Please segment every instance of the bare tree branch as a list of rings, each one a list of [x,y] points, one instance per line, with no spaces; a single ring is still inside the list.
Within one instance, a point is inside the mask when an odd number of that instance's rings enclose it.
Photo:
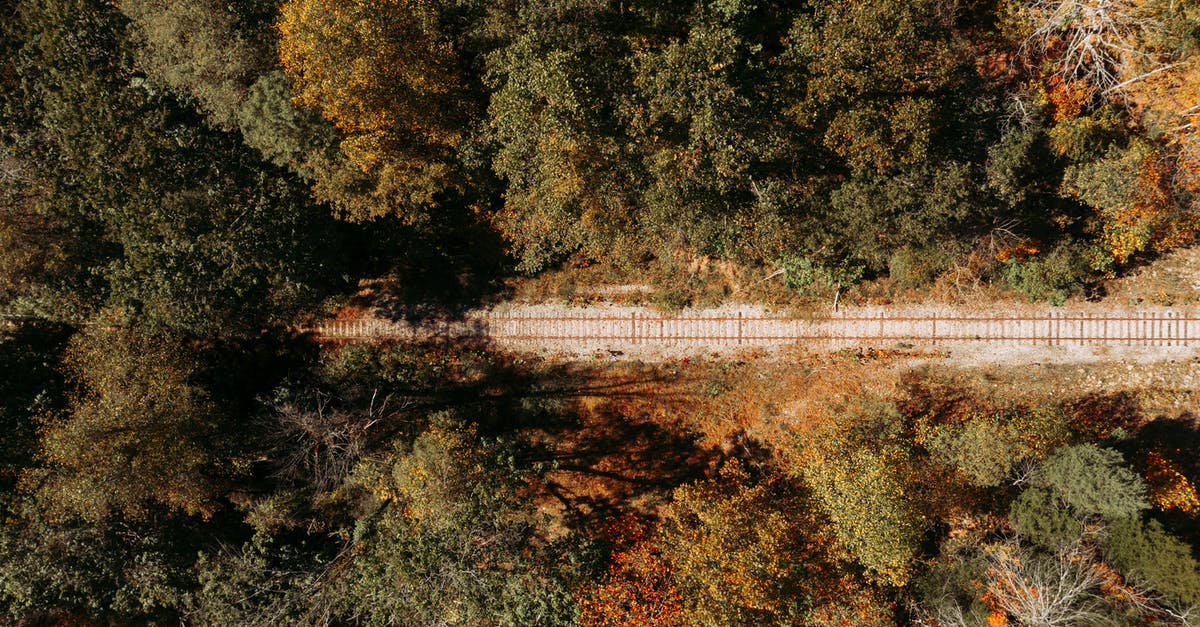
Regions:
[[[1099,611],[1101,604],[1100,587],[1105,579],[1095,566],[1091,550],[1081,543],[1073,544],[1051,555],[1040,555],[1022,546],[1014,539],[991,546],[987,553],[990,579],[987,592],[999,607],[1024,624],[1051,627],[1099,622],[1102,617]]]
[[[1172,66],[1158,66],[1132,79],[1122,80],[1141,63],[1157,63],[1151,55],[1139,46],[1139,42],[1161,29],[1161,23],[1139,12],[1137,4],[1131,0],[1034,0],[1025,7],[1034,30],[1022,45],[1018,56],[1029,58],[1036,52],[1042,57],[1052,59],[1057,67],[1055,74],[1065,82],[1083,82],[1104,95],[1118,94],[1126,86]]]

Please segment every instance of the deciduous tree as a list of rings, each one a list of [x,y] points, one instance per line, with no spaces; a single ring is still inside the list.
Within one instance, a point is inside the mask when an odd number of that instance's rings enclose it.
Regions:
[[[292,81],[296,103],[314,107],[343,132],[341,147],[347,162],[334,172],[314,172],[318,180],[315,191],[349,219],[364,220],[390,215],[416,221],[448,193],[460,189],[463,184],[455,153],[472,118],[473,103],[468,99],[469,78],[462,75],[453,33],[447,31],[444,14],[451,6],[414,0],[365,1],[361,0],[289,0],[281,9],[279,60]]]
[[[73,339],[66,356],[70,379],[79,389],[67,410],[48,418],[41,444],[42,467],[28,471],[22,481],[48,511],[97,522],[113,516],[144,517],[156,506],[192,515],[210,516],[216,511],[222,471],[216,407],[201,388],[190,380],[197,366],[177,339],[134,331],[96,326]]]

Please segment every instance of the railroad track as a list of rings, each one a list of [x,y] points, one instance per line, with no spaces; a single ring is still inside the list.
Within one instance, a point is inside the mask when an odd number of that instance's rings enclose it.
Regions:
[[[1006,344],[1010,345],[1184,347],[1200,345],[1200,315],[1187,311],[1158,310],[1106,315],[1089,313],[1048,311],[1045,315],[959,315],[865,314],[850,312],[801,319],[756,315],[691,313],[672,316],[641,310],[586,312],[550,316],[535,309],[475,312],[457,320],[411,324],[375,318],[327,321],[311,330],[329,340],[473,338],[500,345],[593,348],[609,346],[746,347],[807,343],[856,344],[874,342],[928,344]]]

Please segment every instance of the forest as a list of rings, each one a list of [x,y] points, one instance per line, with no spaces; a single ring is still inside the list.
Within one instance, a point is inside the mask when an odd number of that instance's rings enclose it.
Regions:
[[[578,625],[588,627],[775,625],[1190,625],[1200,623],[1200,430],[1197,381],[1088,388],[1056,370],[980,376],[851,351],[786,358],[570,364],[455,343],[330,343],[303,331],[311,321],[338,315],[368,283],[414,311],[451,311],[511,296],[512,284],[572,268],[597,268],[620,283],[658,276],[672,306],[690,306],[688,261],[702,258],[785,278],[779,289],[837,294],[859,284],[927,292],[966,281],[1046,304],[1103,296],[1105,282],[1195,242],[1200,226],[1200,3],[1178,0],[0,0],[0,623],[19,625]]]

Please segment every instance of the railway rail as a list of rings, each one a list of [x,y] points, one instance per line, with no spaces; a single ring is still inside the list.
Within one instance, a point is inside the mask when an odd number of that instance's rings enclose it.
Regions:
[[[476,312],[458,320],[409,324],[374,318],[327,321],[312,329],[317,335],[333,340],[416,339],[472,337],[493,343],[528,347],[540,345],[576,345],[585,349],[605,345],[726,347],[818,343],[840,345],[870,342],[905,342],[927,344],[978,344],[1108,346],[1163,346],[1184,347],[1200,345],[1200,315],[1194,312],[1168,310],[1146,311],[1113,315],[1050,311],[1043,315],[897,315],[841,313],[809,318],[785,318],[762,315],[740,315],[691,313],[672,316],[643,311],[547,315],[534,312]]]

